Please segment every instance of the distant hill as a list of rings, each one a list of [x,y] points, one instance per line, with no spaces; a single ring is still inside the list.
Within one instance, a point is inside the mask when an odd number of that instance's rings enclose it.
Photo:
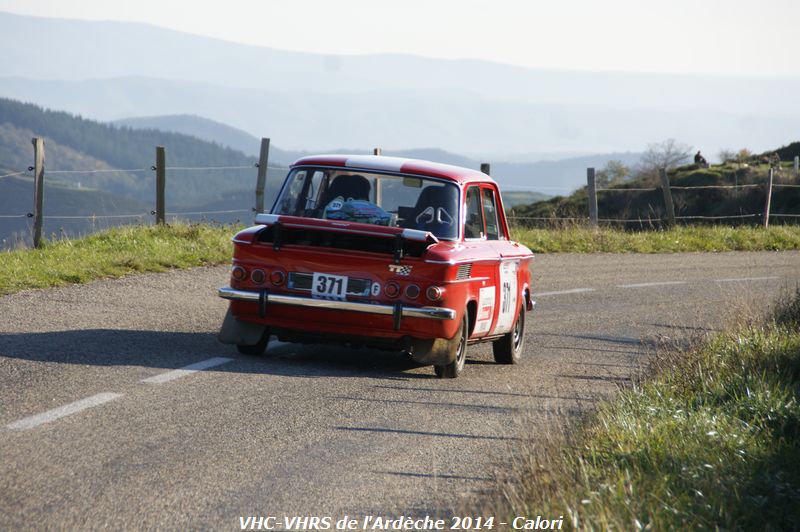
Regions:
[[[761,222],[769,164],[765,164],[763,154],[748,159],[701,168],[693,164],[669,170],[670,183],[674,188],[672,193],[676,216],[703,217],[741,216],[737,218],[714,220],[695,220],[691,223],[757,224]],[[640,178],[609,187],[611,190],[598,192],[599,219],[616,219],[637,220],[624,224],[630,228],[661,226],[660,220],[666,217],[662,190],[652,179]],[[523,224],[538,225],[550,223],[523,218],[588,218],[588,198],[586,186],[567,196],[560,196],[528,205],[516,206],[513,213]],[[772,194],[771,213],[800,215],[800,189],[775,187]],[[800,147],[799,142],[778,150],[784,160],[775,175],[775,183],[800,184],[800,180],[794,176],[789,155]],[[796,218],[773,218],[770,223],[798,223]],[[744,188],[704,188],[704,186],[758,185]],[[655,188],[645,191],[635,189]]]
[[[617,153],[597,154],[553,160],[526,162],[510,162],[475,159],[438,148],[417,148],[400,150],[383,147],[384,155],[427,160],[477,169],[484,162],[492,163],[492,174],[504,190],[524,190],[532,192],[539,191],[539,200],[557,193],[567,193],[584,184],[586,167],[593,166],[599,168],[611,160],[618,160],[630,166],[639,161],[640,153]],[[128,118],[114,123],[137,128],[156,128],[166,131],[173,131],[193,135],[224,146],[242,149],[249,148],[248,154],[257,155],[261,140],[239,129],[202,117],[182,115]],[[364,146],[356,148],[340,148],[315,151],[292,151],[270,146],[270,162],[279,165],[287,165],[304,156],[322,152],[327,153],[370,153],[375,146]],[[529,203],[536,198],[527,198]]]
[[[218,144],[241,152],[250,156],[257,156],[259,152],[260,139],[244,131],[213,120],[194,115],[166,115],[162,116],[124,118],[111,122],[118,126],[124,126],[136,129],[154,129],[166,132],[180,133]],[[280,152],[281,150],[271,146],[271,152]],[[286,159],[279,154],[272,153],[282,160]]]
[[[0,167],[23,168],[32,163],[31,135],[46,138],[46,168],[51,171],[124,169],[143,171],[129,173],[85,174],[61,174],[56,179],[74,184],[80,183],[143,201],[153,201],[155,173],[148,169],[154,164],[156,146],[166,146],[167,167],[244,167],[240,170],[198,171],[178,170],[168,172],[167,193],[172,207],[191,207],[218,199],[223,192],[239,189],[255,190],[256,158],[214,142],[205,141],[188,135],[149,129],[136,129],[93,121],[64,112],[47,110],[32,104],[0,98]],[[285,171],[277,169],[270,172],[272,180],[280,180]]]
[[[527,205],[546,200],[552,197],[552,195],[547,195],[535,192],[523,191],[511,191],[502,191],[502,197],[505,209],[509,209],[521,205]]]
[[[440,89],[418,92],[369,92],[362,94],[324,94],[244,89],[196,82],[139,78],[90,79],[78,81],[40,80],[0,77],[0,95],[34,102],[100,120],[114,120],[132,116],[186,114],[200,115],[246,131],[257,137],[268,136],[282,149],[324,151],[340,147],[375,147],[407,149],[417,146],[437,146],[456,153],[609,152],[618,149],[643,149],[647,144],[673,137],[696,146],[711,154],[722,148],[763,149],[792,134],[800,114],[790,101],[785,114],[774,115],[759,113],[745,116],[730,112],[684,108],[618,106],[614,107],[552,103],[521,103],[479,98],[460,89]],[[749,140],[756,135],[756,146]]]
[[[800,157],[800,141],[798,141],[782,147],[776,150],[775,151],[782,160],[787,161],[793,161],[795,157]]]
[[[150,167],[154,164],[156,145],[165,146],[167,157],[167,212],[199,212],[207,204],[223,204],[218,210],[247,210],[253,206],[256,177],[256,158],[218,144],[182,134],[110,125],[0,97],[0,175],[25,170],[33,163],[32,137],[45,138],[45,216],[114,216],[149,212],[154,209],[155,191],[155,173]],[[33,185],[22,177],[0,178],[0,241],[5,241],[4,247],[18,239],[15,234],[28,232],[29,221],[23,218],[5,218],[30,212],[33,199]],[[45,231],[74,235],[116,222],[112,219],[81,221],[70,217],[45,220]],[[267,203],[272,201],[285,174],[285,168],[269,167],[267,184]],[[243,218],[242,214],[216,213],[207,217],[219,221],[231,221]],[[242,169],[192,170],[188,168],[240,167]]]

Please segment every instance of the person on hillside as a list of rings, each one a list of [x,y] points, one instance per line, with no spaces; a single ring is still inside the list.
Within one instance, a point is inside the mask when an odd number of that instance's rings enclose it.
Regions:
[[[708,168],[708,164],[706,160],[702,155],[700,150],[698,150],[694,157],[694,163],[699,166],[703,168]]]

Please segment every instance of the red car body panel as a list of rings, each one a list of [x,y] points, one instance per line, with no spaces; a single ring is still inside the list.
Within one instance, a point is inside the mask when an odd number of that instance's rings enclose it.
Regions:
[[[459,190],[460,228],[457,240],[440,240],[429,233],[355,222],[268,214],[268,221],[241,231],[234,238],[233,268],[242,267],[247,272],[244,279],[231,278],[230,290],[247,293],[263,293],[264,301],[232,299],[230,309],[236,320],[264,325],[274,329],[326,336],[387,340],[452,338],[457,333],[464,313],[469,313],[470,341],[495,338],[508,332],[517,317],[521,305],[532,309],[530,265],[534,256],[528,248],[511,240],[497,184],[487,175],[474,170],[422,161],[376,156],[323,155],[299,159],[291,168],[340,168],[357,172],[385,172],[409,177],[424,176],[455,183]],[[298,281],[290,288],[289,277],[307,284],[309,277],[321,272],[333,276],[343,276],[371,288],[368,293],[347,295],[346,301],[371,305],[391,305],[395,308],[440,308],[454,310],[453,319],[437,319],[368,312],[330,309],[271,303],[269,298],[278,295],[312,298],[309,289]],[[464,215],[466,208],[466,190],[470,185],[493,191],[500,235],[496,240],[464,238]],[[319,234],[345,234],[388,243],[410,239],[420,252],[399,257],[383,252],[322,247],[296,242],[304,232]],[[438,287],[441,297],[431,301],[427,293],[429,287]],[[393,297],[388,293],[391,282],[399,286],[399,295]],[[256,269],[265,273],[263,283],[259,275],[254,281],[252,273]],[[295,236],[285,243],[280,240],[282,234]]]

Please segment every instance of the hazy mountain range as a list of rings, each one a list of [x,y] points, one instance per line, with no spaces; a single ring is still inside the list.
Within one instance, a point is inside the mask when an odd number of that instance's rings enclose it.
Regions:
[[[251,221],[257,171],[255,167],[256,158],[217,143],[178,133],[149,129],[132,129],[85,119],[64,112],[50,111],[31,104],[0,98],[0,238],[0,249],[29,241],[31,220],[25,215],[33,210],[33,182],[28,167],[33,161],[31,137],[44,137],[45,153],[44,231],[46,235],[78,235],[113,225],[150,220],[155,198],[155,175],[150,166],[154,164],[156,146],[166,146],[167,179],[166,188],[167,212],[181,213],[202,211],[206,214],[180,216],[191,219],[205,218],[224,222]],[[270,166],[267,177],[266,204],[270,205],[287,170]],[[224,166],[218,170],[188,170],[187,167],[203,168]]]
[[[585,184],[585,169],[590,166],[600,168],[610,160],[618,160],[630,166],[638,163],[641,153],[607,153],[532,162],[501,162],[491,163],[491,173],[504,190],[519,190],[531,192],[527,195],[517,195],[515,205],[522,201],[533,202],[555,194],[563,194]],[[118,120],[113,124],[135,128],[149,128],[180,133],[193,136],[238,150],[248,155],[257,156],[260,146],[260,139],[236,128],[197,116],[179,115],[132,118]],[[477,159],[435,148],[416,148],[404,150],[390,149],[382,151],[386,155],[429,160],[471,168],[479,168],[486,159]],[[316,152],[312,150],[284,150],[272,144],[270,148],[270,164],[287,166],[299,158]],[[325,151],[336,153],[370,153],[367,146],[358,148],[342,148]],[[536,189],[546,194],[536,194]]]
[[[494,162],[513,156],[535,160],[549,153],[591,153],[640,151],[649,143],[672,137],[713,154],[720,148],[749,148],[758,152],[793,138],[800,115],[800,80],[748,79],[745,64],[742,78],[537,70],[474,60],[444,60],[402,55],[335,56],[284,51],[244,45],[134,23],[64,20],[0,14],[0,94],[103,120],[160,115],[200,115],[242,130],[256,137],[268,136],[282,149],[324,151],[337,148],[381,146],[386,150],[431,146]]]

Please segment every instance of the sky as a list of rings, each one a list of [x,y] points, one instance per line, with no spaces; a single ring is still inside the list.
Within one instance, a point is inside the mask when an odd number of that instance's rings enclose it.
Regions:
[[[209,36],[252,45],[307,52],[337,54],[402,53],[441,58],[474,58],[529,67],[574,70],[681,73],[800,79],[797,32],[800,25],[800,1],[796,0],[675,0],[654,2],[649,0],[337,0],[125,0],[0,0],[0,11],[50,17],[143,22],[190,33]]]

